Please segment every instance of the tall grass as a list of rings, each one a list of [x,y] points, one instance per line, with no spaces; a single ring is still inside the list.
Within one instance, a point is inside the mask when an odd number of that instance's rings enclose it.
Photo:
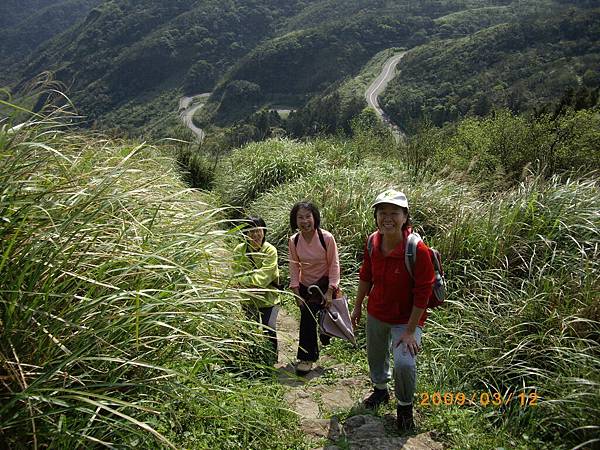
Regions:
[[[301,177],[314,171],[317,167],[314,146],[310,144],[297,145],[285,140],[270,140],[263,144],[251,144],[232,153],[230,157],[223,161],[217,170],[217,174],[215,178],[215,190],[221,197],[223,203],[230,206],[239,207],[246,205],[263,193],[274,187]]]
[[[600,398],[600,312],[598,305],[600,286],[599,254],[600,250],[600,194],[596,181],[560,181],[556,178],[548,181],[534,180],[489,202],[476,204],[453,225],[454,260],[449,261],[448,269],[451,282],[451,308],[441,314],[429,332],[431,367],[437,388],[450,385],[456,392],[467,389],[497,391],[503,394],[536,391],[540,398],[538,407],[523,408],[519,405],[496,411],[493,417],[509,426],[535,430],[536,437],[542,441],[561,443],[567,448],[597,439]]]
[[[446,392],[495,392],[515,398],[535,391],[539,397],[537,406],[520,405],[519,401],[497,408],[469,405],[473,412],[468,422],[486,425],[472,443],[468,436],[474,428],[456,421],[440,422],[433,413],[426,418],[440,428],[447,441],[458,447],[478,448],[512,442],[525,448],[581,448],[598,443],[600,392],[600,312],[598,304],[600,288],[600,195],[598,183],[593,177],[572,179],[563,177],[531,178],[515,188],[481,198],[477,187],[422,173],[416,180],[408,174],[401,163],[391,157],[370,157],[345,165],[324,167],[277,186],[269,186],[252,202],[246,204],[247,210],[264,217],[270,229],[270,241],[278,245],[283,259],[289,234],[288,215],[292,204],[301,199],[313,200],[321,209],[323,227],[333,232],[339,245],[345,287],[351,298],[356,284],[356,273],[366,236],[375,229],[370,202],[383,187],[396,186],[408,193],[414,225],[428,243],[441,250],[449,283],[449,296],[446,307],[435,311],[428,322],[425,335],[425,348],[421,361],[420,390]],[[242,164],[253,165],[249,160],[269,147],[264,145],[246,154]],[[444,412],[463,418],[462,409]]]
[[[285,139],[272,139],[259,143],[254,143],[242,148],[234,150],[230,155],[219,162],[214,177],[214,192],[218,194],[223,205],[232,206],[242,210],[262,195],[280,187],[284,188],[299,180],[315,175],[319,177],[323,174],[334,174],[338,170],[344,170],[358,167],[368,155],[380,151],[381,140],[373,139],[371,144],[364,142],[370,135],[364,133],[354,141],[341,141],[336,138],[320,138],[310,142],[301,143]]]
[[[146,144],[112,140],[95,135],[82,135],[64,129],[65,115],[58,111],[47,117],[31,120],[15,132],[5,123],[0,131],[0,383],[0,440],[12,448],[116,446],[223,448],[280,448],[299,439],[292,431],[284,437],[272,431],[276,427],[285,431],[295,419],[280,403],[279,388],[254,382],[248,376],[257,372],[252,356],[255,339],[239,308],[240,293],[227,287],[229,254],[217,225],[218,210],[210,208],[197,193],[185,188],[178,176],[175,162],[158,148]]]

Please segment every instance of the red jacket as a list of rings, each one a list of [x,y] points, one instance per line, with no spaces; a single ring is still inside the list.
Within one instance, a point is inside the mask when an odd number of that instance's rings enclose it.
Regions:
[[[404,324],[408,323],[412,310],[413,304],[420,308],[426,308],[431,294],[435,275],[428,248],[421,240],[417,246],[415,267],[413,268],[414,280],[406,269],[405,260],[405,244],[410,231],[405,228],[403,241],[387,256],[383,256],[381,249],[382,236],[378,231],[372,234],[372,255],[365,244],[363,261],[359,274],[361,280],[372,284],[368,299],[367,310],[370,315],[383,322],[394,324]],[[427,316],[426,310],[419,320],[419,326],[423,326]]]

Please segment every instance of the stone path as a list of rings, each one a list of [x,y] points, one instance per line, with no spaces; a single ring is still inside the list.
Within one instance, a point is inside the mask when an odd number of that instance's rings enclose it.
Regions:
[[[295,319],[283,309],[279,312],[278,325],[279,352],[277,367],[280,372],[279,380],[287,388],[285,398],[291,409],[297,412],[300,417],[301,427],[309,440],[315,444],[314,449],[335,450],[346,448],[353,450],[443,450],[442,444],[434,441],[430,433],[424,433],[414,436],[400,437],[393,431],[395,427],[395,416],[389,415],[378,417],[366,413],[360,402],[368,393],[370,389],[367,377],[355,378],[344,377],[345,366],[329,356],[322,356],[315,368],[306,377],[297,377],[293,371],[297,346],[298,325]],[[351,416],[341,423],[336,414],[348,415],[349,410]]]

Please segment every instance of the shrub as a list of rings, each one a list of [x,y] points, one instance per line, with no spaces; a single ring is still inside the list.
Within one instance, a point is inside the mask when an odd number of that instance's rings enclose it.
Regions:
[[[190,186],[194,188],[205,189],[210,189],[214,183],[215,171],[218,161],[216,157],[211,157],[200,148],[195,148],[190,145],[184,146],[180,146],[176,152],[176,157],[185,182]]]
[[[505,110],[496,111],[495,115],[484,118],[468,118],[459,123],[456,132],[448,138],[444,148],[437,150],[435,157],[435,166],[439,170],[448,168],[467,174],[470,180],[477,182],[488,192],[506,189],[515,185],[530,173],[530,169],[547,177],[567,171],[578,170],[600,170],[600,162],[597,149],[600,144],[600,115],[596,109],[571,111],[559,116],[543,115],[536,118],[515,115]]]
[[[313,144],[299,144],[284,140],[270,140],[263,143],[254,143],[235,151],[219,165],[216,177],[215,190],[221,197],[223,204],[238,207],[244,207],[261,194],[281,184],[291,182],[296,179],[311,173],[319,167],[319,162]]]

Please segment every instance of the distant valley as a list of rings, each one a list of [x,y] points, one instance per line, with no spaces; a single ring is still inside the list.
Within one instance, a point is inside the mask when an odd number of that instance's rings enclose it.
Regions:
[[[213,93],[194,121],[204,127],[228,128],[241,124],[256,128],[257,115],[283,104],[294,109],[284,124],[272,123],[294,137],[348,130],[350,122],[366,105],[364,90],[381,68],[382,53],[388,49],[409,50],[402,64],[402,76],[394,78],[378,102],[392,121],[410,132],[425,118],[439,126],[470,115],[485,115],[497,107],[506,107],[517,113],[537,111],[558,103],[569,93],[592,99],[600,85],[599,4],[593,1],[513,1],[507,0],[385,1],[317,0],[280,2],[273,0],[232,1],[190,0],[171,1],[32,0],[24,2],[5,1],[0,9],[3,22],[1,55],[7,63],[0,71],[0,83],[17,99],[36,75],[51,70],[89,126],[132,134],[165,137],[181,126],[177,114],[179,97],[207,92]]]

